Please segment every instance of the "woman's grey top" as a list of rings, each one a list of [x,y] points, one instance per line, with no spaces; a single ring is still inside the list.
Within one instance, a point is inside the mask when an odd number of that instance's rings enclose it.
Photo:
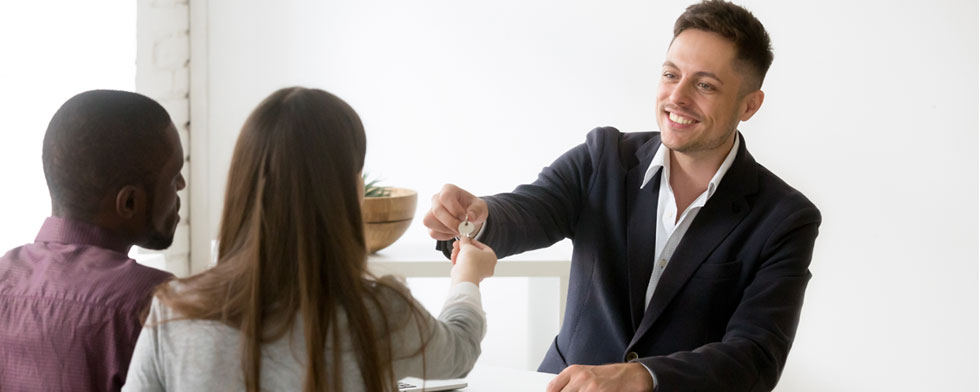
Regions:
[[[181,317],[154,298],[145,326],[137,342],[123,391],[216,391],[245,390],[241,365],[242,336],[239,330],[219,322],[200,320],[172,320]],[[386,315],[392,331],[393,367],[395,378],[413,377],[439,379],[463,377],[469,372],[480,353],[480,343],[486,332],[486,322],[478,286],[464,281],[452,287],[438,319],[434,318],[416,302],[409,303],[391,289],[379,289],[382,309],[378,309]],[[302,390],[306,369],[306,349],[302,323],[297,317],[292,332],[273,342],[262,346],[261,390]],[[343,341],[343,391],[364,391],[359,368],[351,350],[349,341]],[[421,323],[415,322],[410,313],[411,306],[417,306],[422,316]],[[332,367],[332,349],[328,343],[326,354],[326,370]],[[423,335],[430,337],[423,353],[418,352]],[[341,317],[339,326],[346,329],[346,320]],[[380,324],[380,317],[374,319]]]

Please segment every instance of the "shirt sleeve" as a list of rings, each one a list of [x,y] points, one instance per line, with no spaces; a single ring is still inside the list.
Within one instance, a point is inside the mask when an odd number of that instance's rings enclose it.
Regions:
[[[417,323],[409,321],[413,326],[404,329],[399,335],[393,336],[393,344],[401,347],[395,351],[402,351],[405,355],[395,359],[396,378],[413,377],[433,379],[461,378],[467,375],[475,363],[481,352],[480,344],[486,332],[486,321],[478,286],[470,282],[460,282],[452,286],[438,318],[433,317],[418,305],[424,319]],[[420,352],[418,342],[425,339],[425,346]]]
[[[477,285],[471,282],[459,282],[452,286],[439,317],[439,320],[443,322],[458,325],[475,336],[478,335],[478,343],[485,337],[486,331],[486,325],[485,313],[482,307],[482,299],[481,294]]]
[[[481,225],[480,229],[473,238],[474,239],[478,241],[479,241],[483,238],[484,230],[486,226],[486,221],[483,221],[485,222]]]
[[[159,343],[158,339],[159,303],[154,297],[146,322],[138,339],[133,353],[125,383],[121,391],[164,391],[159,372],[158,351]]]
[[[656,392],[658,384],[656,374],[646,365],[642,363],[640,363],[649,373],[651,375],[653,388],[652,387],[651,391]]]

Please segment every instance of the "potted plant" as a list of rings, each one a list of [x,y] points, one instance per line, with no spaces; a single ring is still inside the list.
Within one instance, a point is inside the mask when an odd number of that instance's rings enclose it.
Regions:
[[[390,245],[403,235],[410,225],[415,213],[417,202],[417,193],[410,189],[382,186],[378,185],[378,180],[368,181],[367,175],[364,175],[364,202],[362,206],[362,217],[365,228],[365,237],[369,253],[374,253]]]

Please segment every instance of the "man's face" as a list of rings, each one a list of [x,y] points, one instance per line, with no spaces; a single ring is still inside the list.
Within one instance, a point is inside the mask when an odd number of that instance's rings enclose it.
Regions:
[[[148,194],[147,223],[147,238],[140,246],[145,248],[158,250],[167,248],[172,244],[175,231],[179,218],[178,212],[180,207],[180,202],[177,192],[183,189],[186,185],[184,178],[180,173],[184,162],[184,153],[175,128],[172,124],[166,132],[164,149],[167,153],[164,163],[151,189],[147,189]]]
[[[711,156],[720,152],[725,153],[730,149],[738,122],[746,120],[759,108],[747,107],[746,101],[751,101],[752,94],[758,93],[761,105],[761,90],[745,95],[744,77],[736,68],[736,49],[733,43],[718,34],[689,28],[676,37],[669,48],[662,70],[657,95],[657,121],[661,131],[662,143],[673,151],[694,156]]]

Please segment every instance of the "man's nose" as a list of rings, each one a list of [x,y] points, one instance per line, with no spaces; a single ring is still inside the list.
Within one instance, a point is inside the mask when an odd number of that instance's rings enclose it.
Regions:
[[[691,102],[691,88],[685,80],[680,83],[674,85],[672,90],[669,96],[670,103],[680,106],[688,106]]]

